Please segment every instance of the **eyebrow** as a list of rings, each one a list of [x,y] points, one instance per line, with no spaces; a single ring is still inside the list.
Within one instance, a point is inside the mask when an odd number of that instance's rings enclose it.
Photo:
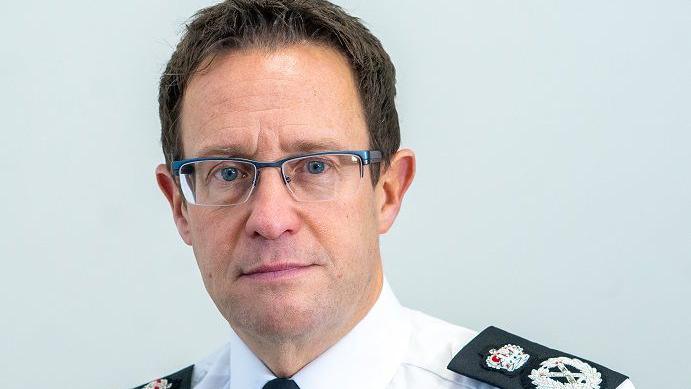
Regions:
[[[343,150],[343,146],[338,142],[332,139],[325,139],[317,141],[303,140],[297,140],[289,144],[287,148],[289,150],[292,152],[307,153],[325,151],[338,151]]]
[[[243,147],[234,145],[227,146],[212,146],[203,148],[196,153],[198,155],[195,157],[202,157],[221,156],[225,157],[228,156],[244,158],[250,158],[249,152],[248,154]]]
[[[338,151],[345,150],[340,143],[332,139],[327,139],[315,141],[298,139],[288,144],[285,148],[290,156],[303,153],[307,153],[327,151]],[[239,145],[229,145],[225,146],[212,146],[203,148],[195,154],[199,157],[209,157],[213,156],[234,157],[249,159],[253,157],[245,148]]]

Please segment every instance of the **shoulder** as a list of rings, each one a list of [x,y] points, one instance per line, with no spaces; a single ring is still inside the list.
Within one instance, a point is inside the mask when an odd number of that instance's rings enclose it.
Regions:
[[[133,389],[188,389],[204,387],[213,388],[222,387],[228,382],[229,350],[229,345],[227,344],[191,365],[172,374],[155,379]]]
[[[627,376],[592,361],[533,342],[495,327],[488,327],[463,346],[448,364],[448,369],[454,372],[500,388],[511,389],[534,388],[538,389],[570,387],[588,389],[634,389]]]
[[[192,375],[193,375],[194,365],[191,365],[187,367],[167,376],[156,379],[148,383],[136,387],[133,389],[191,389]]]
[[[404,307],[403,309],[409,320],[410,326],[410,334],[408,350],[402,364],[393,381],[391,387],[401,388],[429,387],[449,389],[462,388],[473,389],[478,388],[491,388],[469,377],[463,376],[447,369],[447,365],[457,352],[477,335],[476,331],[456,325],[416,310]]]
[[[592,361],[547,347],[491,326],[480,333],[470,329],[455,325],[415,310],[404,308],[411,326],[408,351],[401,367],[395,378],[393,387],[408,388],[413,381],[419,387],[480,389],[485,388],[502,388],[509,389],[566,387],[570,383],[580,383],[579,389],[635,389],[626,376]]]

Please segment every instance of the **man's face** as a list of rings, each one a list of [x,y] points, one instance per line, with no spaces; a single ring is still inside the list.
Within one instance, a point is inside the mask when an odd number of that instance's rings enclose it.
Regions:
[[[238,333],[277,339],[314,334],[323,329],[352,322],[369,307],[379,291],[382,274],[378,243],[380,224],[376,188],[371,185],[370,168],[366,168],[355,194],[324,202],[304,203],[294,201],[282,180],[278,169],[269,168],[261,170],[261,180],[246,203],[227,207],[182,206],[177,224],[183,239],[192,246],[207,290],[222,314]],[[209,156],[240,156],[263,161],[271,161],[305,152],[339,150],[361,150],[369,148],[368,132],[353,76],[345,58],[335,51],[321,46],[304,44],[271,51],[259,50],[238,51],[219,56],[207,70],[193,77],[185,92],[181,119],[182,137],[185,158]],[[265,267],[266,273],[248,275],[260,267]]]

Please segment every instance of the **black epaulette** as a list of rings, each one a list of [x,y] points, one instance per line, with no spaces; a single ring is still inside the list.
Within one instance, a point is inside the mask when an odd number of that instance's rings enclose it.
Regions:
[[[456,354],[447,367],[450,370],[465,376],[505,389],[581,388],[614,389],[629,377],[582,358],[543,346],[494,327],[487,327]]]
[[[191,389],[192,376],[194,365],[191,365],[179,371],[169,375],[155,380],[143,385],[139,386],[133,389]]]

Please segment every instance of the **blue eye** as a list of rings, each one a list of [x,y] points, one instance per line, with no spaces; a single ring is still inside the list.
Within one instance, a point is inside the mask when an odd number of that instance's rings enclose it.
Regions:
[[[238,176],[238,174],[239,174],[237,169],[233,167],[229,167],[221,169],[221,177],[226,181],[231,181],[235,180]]]
[[[309,161],[307,164],[307,168],[309,172],[310,173],[315,174],[319,174],[324,172],[325,168],[326,167],[324,162],[320,161]]]

